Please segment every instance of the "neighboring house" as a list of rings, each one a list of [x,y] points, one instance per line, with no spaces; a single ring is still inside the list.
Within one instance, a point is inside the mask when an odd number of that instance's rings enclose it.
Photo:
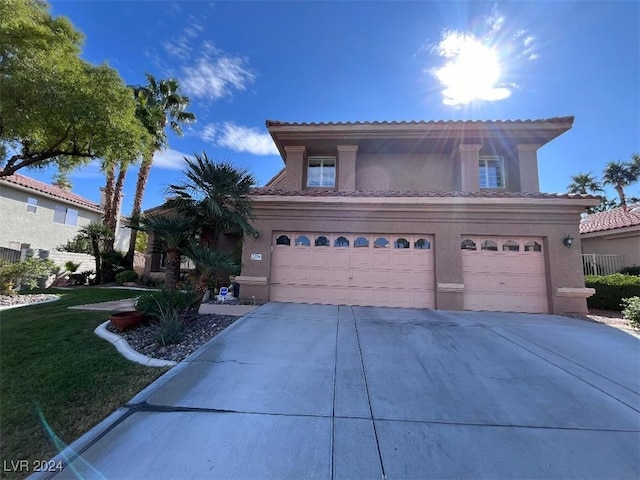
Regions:
[[[598,265],[610,263],[616,267],[607,269],[615,271],[623,267],[640,266],[640,205],[632,205],[627,207],[626,211],[622,208],[618,208],[585,216],[580,223],[580,236],[583,254],[592,254],[593,260]]]
[[[103,215],[103,207],[87,199],[55,185],[51,185],[20,174],[15,174],[10,176],[0,178],[0,209],[2,221],[0,223],[0,247],[21,250],[28,248],[51,251],[75,237],[80,229],[92,222],[100,222]],[[116,247],[126,250],[128,243],[120,240],[124,233],[121,227],[116,236]]]
[[[241,275],[235,279],[241,284],[240,297],[287,302],[433,308],[448,310],[481,310],[552,313],[586,312],[586,299],[593,291],[584,288],[579,231],[580,213],[600,200],[593,196],[539,193],[537,150],[572,127],[573,116],[541,120],[309,123],[265,122],[286,166],[263,188],[255,189],[252,200],[258,238],[244,238]]]

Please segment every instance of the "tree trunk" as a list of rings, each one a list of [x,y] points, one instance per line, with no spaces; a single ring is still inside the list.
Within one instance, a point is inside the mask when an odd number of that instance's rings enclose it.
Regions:
[[[95,261],[96,273],[96,284],[102,284],[102,276],[101,259],[101,255],[99,247],[99,241],[97,237],[92,237],[91,242]]]
[[[177,288],[177,280],[179,276],[181,261],[181,257],[180,253],[176,250],[166,250],[167,260],[165,274],[165,289],[171,291],[175,291]]]
[[[152,164],[155,148],[151,148],[148,153],[148,156],[144,158],[140,166],[133,205],[131,216],[132,220],[135,220],[140,215],[144,192]],[[129,269],[133,269],[133,262],[135,249],[135,245],[138,231],[132,227],[128,251],[126,258],[126,264]]]
[[[626,212],[627,211],[626,198],[623,187],[620,185],[616,185],[615,188],[617,192],[620,199],[620,202],[624,212]]]
[[[120,211],[122,200],[122,194],[127,171],[127,162],[121,161],[119,167],[119,171],[115,187],[113,194],[111,223],[107,226],[113,230],[114,234],[113,238],[109,242],[112,251],[115,242],[117,233],[116,229],[118,222],[120,219]]]
[[[105,196],[104,211],[103,224],[109,227],[112,221],[113,211],[113,197],[114,193],[115,171],[115,166],[112,162],[106,165],[105,170],[106,180],[104,192]],[[113,242],[110,243],[111,248],[109,248],[109,243],[107,243],[106,248],[112,250],[113,248]]]

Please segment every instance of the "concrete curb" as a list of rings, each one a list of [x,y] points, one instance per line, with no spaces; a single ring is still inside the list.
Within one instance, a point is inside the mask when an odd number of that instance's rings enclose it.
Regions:
[[[106,330],[106,326],[111,322],[108,320],[98,326],[94,331],[95,334],[113,344],[119,352],[127,359],[145,366],[154,367],[176,366],[177,362],[152,358],[141,354],[132,349],[126,340],[122,337]]]
[[[23,307],[38,305],[46,303],[49,303],[60,300],[61,298],[60,296],[56,296],[58,297],[52,299],[40,301],[41,302],[35,302],[23,304],[7,306],[0,307],[0,311]]]

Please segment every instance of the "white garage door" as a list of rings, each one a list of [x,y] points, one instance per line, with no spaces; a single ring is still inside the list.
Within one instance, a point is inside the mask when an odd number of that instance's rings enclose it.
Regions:
[[[548,305],[542,239],[538,238],[469,237],[464,237],[461,242],[464,286],[464,309],[469,310],[479,310],[536,313],[548,313]]]
[[[435,304],[432,237],[427,235],[344,234],[340,233],[279,232],[274,234],[270,286],[270,299],[274,301],[343,305],[382,306],[433,308]]]

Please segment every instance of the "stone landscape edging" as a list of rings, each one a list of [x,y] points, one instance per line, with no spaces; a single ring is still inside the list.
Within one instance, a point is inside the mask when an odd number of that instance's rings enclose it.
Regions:
[[[145,366],[154,367],[159,367],[174,366],[178,363],[174,361],[152,358],[139,353],[134,350],[123,337],[114,333],[107,331],[106,326],[110,323],[109,319],[98,326],[94,331],[95,334],[113,344],[119,353],[120,353],[127,359]]]

